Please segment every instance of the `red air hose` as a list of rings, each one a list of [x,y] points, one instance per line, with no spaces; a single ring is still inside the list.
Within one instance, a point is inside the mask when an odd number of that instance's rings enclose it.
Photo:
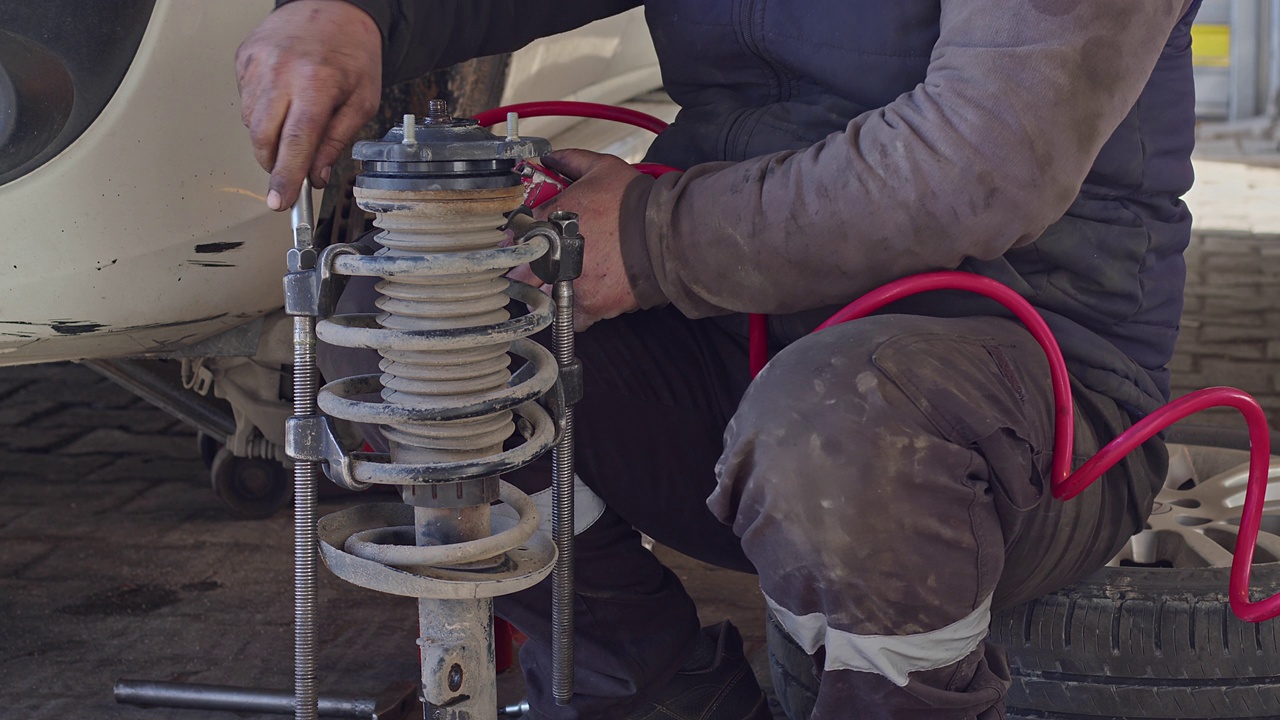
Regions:
[[[506,121],[508,112],[516,112],[521,119],[554,116],[561,116],[608,120],[631,125],[658,134],[664,131],[668,126],[666,122],[651,115],[630,109],[594,103],[571,101],[541,101],[522,103],[496,108],[479,113],[474,118],[481,127],[489,127]]]
[[[1070,468],[1073,448],[1074,414],[1068,375],[1062,354],[1046,322],[1023,297],[995,280],[966,272],[951,271],[927,273],[899,279],[870,292],[836,313],[816,330],[864,317],[887,305],[914,294],[938,290],[963,290],[977,293],[1000,302],[1022,322],[1044,350],[1050,366],[1050,377],[1055,404],[1055,436],[1050,480],[1053,497],[1064,501],[1075,497],[1130,452],[1173,423],[1199,411],[1213,407],[1233,407],[1243,414],[1250,435],[1250,464],[1240,526],[1231,566],[1229,597],[1232,609],[1242,620],[1258,622],[1280,616],[1280,592],[1256,603],[1249,599],[1250,572],[1262,519],[1270,460],[1270,437],[1264,412],[1254,398],[1236,388],[1218,387],[1195,391],[1160,408],[1125,430],[1073,473]],[[660,133],[668,126],[664,121],[637,111],[591,103],[551,101],[519,104],[490,110],[475,116],[480,125],[489,126],[505,121],[509,112],[518,112],[522,117],[565,116],[612,120]],[[754,378],[768,361],[767,316],[753,313],[749,319],[749,361]],[[649,163],[646,172],[655,176],[677,169]]]

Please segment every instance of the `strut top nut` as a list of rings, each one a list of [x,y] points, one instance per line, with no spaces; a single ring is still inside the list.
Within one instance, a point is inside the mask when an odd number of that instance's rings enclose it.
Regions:
[[[441,124],[448,124],[453,122],[448,105],[447,101],[440,99],[433,99],[428,102],[428,113],[424,120],[424,124],[432,125]]]

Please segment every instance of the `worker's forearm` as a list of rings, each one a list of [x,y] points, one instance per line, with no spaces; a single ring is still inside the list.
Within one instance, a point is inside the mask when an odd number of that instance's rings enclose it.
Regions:
[[[965,257],[992,258],[1033,239],[1068,210],[1102,145],[1133,106],[1189,0],[997,2],[993,0],[944,0],[940,35],[924,84],[885,107],[854,119],[846,129],[803,151],[779,153],[743,162],[706,165],[633,187],[632,207],[644,206],[643,223],[636,212],[624,220],[624,254],[641,303],[649,306],[666,298],[694,317],[731,311],[788,312],[847,301],[890,279],[925,270],[957,267]],[[648,263],[636,259],[642,241]]]
[[[639,5],[641,0],[344,0],[369,13],[383,35],[383,82],[389,84],[420,76],[432,70],[476,57],[513,51],[538,38],[566,31]],[[292,0],[278,0],[278,5]]]

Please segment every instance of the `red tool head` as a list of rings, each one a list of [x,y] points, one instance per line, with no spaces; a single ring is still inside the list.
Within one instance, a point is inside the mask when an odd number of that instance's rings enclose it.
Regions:
[[[570,180],[538,163],[528,160],[524,160],[519,163],[516,168],[520,175],[522,184],[525,186],[524,205],[530,208],[534,208],[556,196],[571,184]]]

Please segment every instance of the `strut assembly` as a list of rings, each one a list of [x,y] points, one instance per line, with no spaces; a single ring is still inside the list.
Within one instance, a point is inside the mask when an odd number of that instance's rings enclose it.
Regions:
[[[563,704],[572,696],[573,407],[581,393],[581,369],[574,356],[572,282],[582,270],[582,242],[574,213],[553,213],[548,221],[535,221],[525,208],[516,163],[550,151],[546,139],[519,137],[513,117],[506,137],[495,136],[472,121],[453,119],[444,101],[432,100],[427,118],[408,116],[380,140],[357,142],[352,155],[364,164],[354,190],[358,206],[374,214],[382,249],[370,254],[359,246],[342,244],[318,250],[311,244],[307,187],[295,211],[295,243],[285,281],[286,311],[295,318],[295,413],[287,425],[287,450],[295,462],[295,718],[315,718],[315,547],[334,574],[361,587],[418,599],[424,716],[462,720],[497,717],[492,598],[532,587],[554,570],[554,695]],[[553,448],[553,540],[538,531],[538,512],[531,498],[500,478]],[[315,521],[315,477],[321,462],[333,482],[352,491],[385,484],[397,487],[404,502],[360,505]],[[382,373],[336,379],[316,390],[315,338],[335,346],[378,350]],[[341,277],[378,277],[378,313],[333,315]],[[328,416],[380,427],[389,444],[389,454],[344,451]],[[554,300],[533,287],[503,277],[510,269],[527,263],[553,290]],[[550,325],[554,353],[528,338]],[[512,317],[506,307],[514,299],[529,311]],[[517,430],[522,441],[508,443]]]

